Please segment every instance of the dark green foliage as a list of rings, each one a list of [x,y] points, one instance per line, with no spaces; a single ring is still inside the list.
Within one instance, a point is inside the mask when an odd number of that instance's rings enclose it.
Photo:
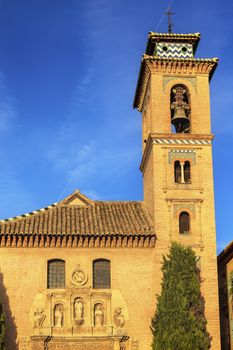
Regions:
[[[196,265],[196,256],[192,249],[184,247],[174,241],[170,250],[168,257],[164,257],[164,261],[162,269],[163,273],[162,288],[161,296],[158,296],[157,303],[157,310],[152,320],[151,327],[153,335],[153,341],[152,346],[153,350],[205,350],[210,348],[210,336],[206,329],[206,320],[204,314],[204,301],[201,295],[200,288],[200,272]]]
[[[0,304],[0,350],[4,350],[6,349],[5,344],[5,328],[6,330],[5,321],[5,316],[2,310],[2,306]]]
[[[232,271],[229,275],[229,294],[232,298],[233,296],[233,273]]]

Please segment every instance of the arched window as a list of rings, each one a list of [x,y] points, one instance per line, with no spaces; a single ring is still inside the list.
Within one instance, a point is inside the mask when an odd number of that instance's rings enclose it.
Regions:
[[[65,261],[58,259],[48,260],[47,282],[47,287],[48,289],[55,288],[65,288]]]
[[[110,265],[110,261],[105,259],[98,259],[93,261],[93,288],[98,289],[107,289],[111,288],[111,278]]]
[[[190,113],[191,109],[190,104],[190,98],[188,90],[186,86],[182,84],[178,84],[174,86],[173,86],[171,90],[170,99],[171,119],[172,129],[173,131],[175,127],[175,132],[178,133],[190,133]]]
[[[190,163],[189,161],[185,161],[184,164],[184,179],[185,183],[190,183],[191,181],[191,172]]]
[[[175,161],[174,166],[174,175],[175,183],[181,183],[181,166],[180,161]]]
[[[188,213],[184,211],[185,212],[181,212],[179,216],[179,233],[182,234],[189,234],[190,232],[190,217],[189,213]]]

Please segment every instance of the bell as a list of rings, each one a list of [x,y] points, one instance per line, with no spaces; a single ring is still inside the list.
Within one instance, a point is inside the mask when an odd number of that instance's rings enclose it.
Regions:
[[[188,117],[184,114],[179,114],[175,115],[174,115],[171,121],[175,128],[177,134],[178,133],[189,133],[190,131],[190,121]]]
[[[190,112],[190,107],[185,98],[186,94],[186,90],[181,86],[178,86],[172,90],[173,96],[172,94],[171,113],[171,122],[174,126],[176,130],[176,133],[188,133],[190,130],[190,121],[188,116],[189,110]]]
[[[176,108],[174,108],[174,114],[172,118],[172,120],[179,119],[188,119],[188,117],[186,115],[186,111],[184,107],[182,106],[176,106]]]

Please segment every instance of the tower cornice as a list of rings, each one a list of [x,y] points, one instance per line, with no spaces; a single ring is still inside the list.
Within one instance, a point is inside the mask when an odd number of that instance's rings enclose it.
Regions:
[[[180,77],[190,75],[207,74],[210,81],[218,64],[218,58],[164,58],[152,56],[144,54],[142,58],[140,70],[134,100],[133,107],[141,111],[142,107],[148,79],[151,73],[174,74],[179,74]]]

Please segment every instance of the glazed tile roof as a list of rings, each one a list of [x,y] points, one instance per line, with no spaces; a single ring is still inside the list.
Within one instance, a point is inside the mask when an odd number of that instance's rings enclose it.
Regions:
[[[64,201],[57,203],[45,208],[10,219],[0,220],[0,235],[62,235],[92,235],[96,236],[111,235],[132,235],[155,236],[152,222],[145,207],[143,202],[116,202],[90,201],[82,199],[82,203],[78,205],[74,202]]]

